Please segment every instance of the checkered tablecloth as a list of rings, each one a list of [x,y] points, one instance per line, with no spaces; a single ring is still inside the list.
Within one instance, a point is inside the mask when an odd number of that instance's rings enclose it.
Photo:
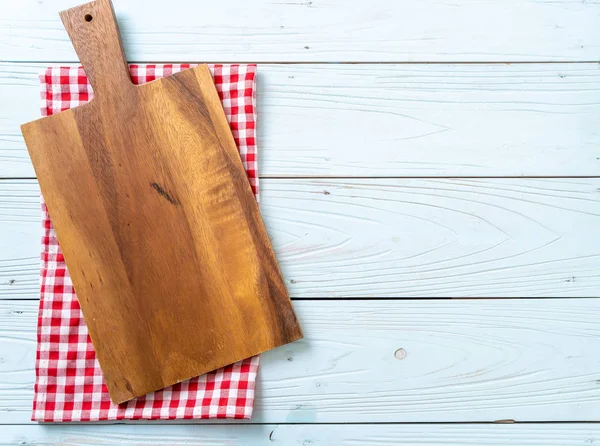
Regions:
[[[250,418],[253,410],[255,383],[259,358],[254,357],[119,405],[111,402],[54,230],[44,203],[42,201],[43,219],[41,290],[38,324],[35,391],[32,417],[33,421],[54,422],[155,419]],[[256,117],[255,90],[256,65],[209,65],[251,185],[258,200],[257,156],[255,130]],[[92,100],[92,91],[82,67],[50,67],[40,75],[42,86],[42,116],[48,116]],[[134,84],[142,84],[193,66],[188,64],[130,65],[131,76]]]

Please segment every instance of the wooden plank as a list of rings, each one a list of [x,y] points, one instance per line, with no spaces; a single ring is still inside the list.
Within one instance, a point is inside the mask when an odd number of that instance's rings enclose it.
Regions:
[[[239,444],[246,446],[290,446],[334,445],[391,446],[425,444],[429,446],[463,446],[467,445],[506,446],[517,444],[523,446],[576,446],[592,444],[600,439],[600,428],[597,424],[582,424],[559,425],[537,424],[453,425],[389,425],[373,424],[287,425],[283,424],[251,425],[117,425],[60,425],[46,426],[40,425],[0,426],[0,445],[45,446],[63,445],[76,446],[89,446],[91,442],[98,446],[135,445],[165,445],[169,444],[195,446],[206,445],[221,446]]]
[[[588,179],[403,179],[301,180],[265,179],[262,183],[261,211],[292,297],[550,297],[596,297],[600,288],[600,244],[597,239],[600,220],[600,178]],[[38,298],[38,265],[40,233],[39,192],[35,180],[0,180],[0,295],[4,298]]]
[[[600,115],[600,65],[594,64],[431,65],[263,65],[259,66],[258,89],[260,171],[261,177],[309,176],[591,176],[600,174],[600,133],[596,131]],[[0,107],[0,177],[35,177],[18,126],[39,116],[39,82],[36,75],[48,64],[0,64],[0,95],[10,106]]]
[[[600,417],[600,361],[598,354],[600,347],[600,299],[514,299],[510,300],[463,300],[295,301],[294,305],[305,333],[305,339],[262,355],[253,423],[400,422],[456,422],[509,420],[524,421],[598,421]],[[0,424],[29,422],[31,407],[37,309],[36,301],[2,301],[0,307]]]
[[[121,24],[128,57],[136,61],[236,61],[275,62],[306,61],[317,62],[523,61],[592,61],[598,58],[600,35],[597,24],[600,18],[600,5],[596,2],[561,0],[549,2],[506,0],[477,1],[461,0],[450,2],[407,0],[400,2],[377,0],[368,2],[341,0],[230,0],[208,4],[187,0],[173,0],[168,4],[138,0],[120,0],[114,5]],[[4,1],[0,5],[0,53],[4,61],[76,61],[76,57],[58,19],[58,11],[78,3],[72,0],[46,2],[24,0],[17,2]]]
[[[40,81],[38,77],[45,64],[34,65],[6,64],[0,64],[0,98],[2,105],[0,109],[0,177],[36,177],[20,129],[21,124],[41,117]]]

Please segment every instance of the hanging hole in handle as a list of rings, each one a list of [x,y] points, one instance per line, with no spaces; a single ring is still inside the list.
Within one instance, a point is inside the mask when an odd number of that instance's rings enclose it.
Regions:
[[[87,22],[91,22],[93,18],[92,15],[88,14],[87,13],[84,17],[85,21]]]

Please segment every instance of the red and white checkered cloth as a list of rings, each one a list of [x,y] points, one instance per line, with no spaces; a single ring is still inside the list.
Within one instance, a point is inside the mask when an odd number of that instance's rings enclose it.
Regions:
[[[41,294],[38,324],[35,391],[32,417],[33,421],[56,422],[152,419],[250,418],[253,410],[255,383],[259,358],[254,357],[119,405],[112,404],[83,317],[46,206],[42,202],[44,234],[42,244]],[[257,156],[255,130],[256,114],[255,87],[256,65],[209,65],[251,185],[258,200]],[[92,98],[92,91],[82,67],[51,67],[40,75],[42,86],[42,116],[51,115],[87,102]],[[141,84],[192,67],[188,64],[130,65],[131,76],[134,84]]]

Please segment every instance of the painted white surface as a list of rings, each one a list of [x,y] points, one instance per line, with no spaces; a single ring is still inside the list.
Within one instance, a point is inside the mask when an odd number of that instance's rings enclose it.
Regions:
[[[295,301],[294,305],[305,335],[304,339],[264,354],[261,360],[254,423],[433,422],[516,420],[521,421],[590,421],[600,419],[600,320],[600,299],[573,299],[537,300],[514,299],[510,300],[483,300]],[[0,337],[2,344],[0,367],[0,423],[27,423],[30,417],[37,310],[37,301],[1,301],[0,306]],[[404,359],[398,360],[394,354],[401,347],[407,352]]]
[[[245,61],[268,62],[309,61],[341,62],[508,61],[592,61],[598,58],[600,47],[600,4],[594,1],[557,0],[551,1],[519,0],[401,0],[224,0],[217,2],[199,2],[195,0],[173,0],[161,3],[142,0],[120,0],[114,3],[129,60],[140,61]],[[82,2],[75,0],[20,0],[0,2],[0,57],[5,61],[75,61],[76,57],[56,12]]]
[[[597,241],[600,224],[600,179],[495,179],[354,179],[350,180],[264,179],[261,184],[261,210],[292,297],[330,298],[335,297],[600,297],[600,245]],[[38,298],[40,225],[39,190],[35,180],[0,180],[0,291],[0,298]]]
[[[501,424],[497,425],[288,425],[271,425],[233,426],[198,425],[156,426],[108,425],[76,426],[72,425],[52,426],[0,426],[0,445],[41,446],[90,446],[143,445],[230,446],[234,445],[255,446],[382,446],[386,445],[395,446],[482,446],[589,446],[600,440],[600,427],[594,424],[538,425]]]
[[[258,83],[260,166],[263,212],[292,295],[301,298],[383,297],[387,300],[345,300],[295,301],[307,339],[263,356],[255,416],[251,423],[155,426],[151,424],[42,426],[29,423],[33,379],[40,214],[36,181],[5,178],[34,178],[18,126],[39,116],[38,72],[41,67],[78,61],[56,13],[78,0],[0,1],[0,188],[0,390],[0,445],[168,444],[173,445],[402,445],[590,445],[600,441],[598,424],[368,424],[455,421],[600,421],[599,307],[600,123],[600,2],[567,0],[371,0],[225,0],[221,2],[114,0],[129,61],[261,62]],[[406,297],[509,297],[513,296],[596,297],[591,299],[479,300],[399,300]],[[393,179],[372,177],[572,177],[536,179]],[[568,62],[547,64],[404,64],[405,62]]]
[[[383,65],[260,65],[258,79],[258,139],[260,154],[260,175],[264,177],[325,176],[568,176],[598,175],[600,171],[600,64],[410,65],[401,64]],[[49,64],[0,64],[0,97],[6,106],[0,107],[0,177],[35,177],[19,128],[20,124],[39,118],[39,82],[36,75]]]

